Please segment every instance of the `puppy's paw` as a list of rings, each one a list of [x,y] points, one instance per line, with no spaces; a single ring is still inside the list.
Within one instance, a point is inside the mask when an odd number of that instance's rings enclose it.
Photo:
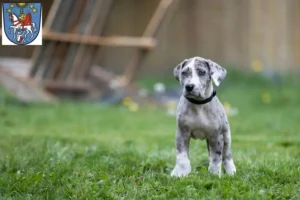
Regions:
[[[236,172],[236,168],[232,159],[230,160],[225,160],[224,163],[224,168],[226,173],[230,175],[234,175]]]
[[[212,164],[210,164],[208,170],[209,172],[215,175],[219,175],[217,176],[221,177],[221,167],[218,163],[218,165]]]
[[[176,165],[171,174],[171,176],[179,177],[183,177],[188,175],[191,171],[191,166],[188,164],[184,165],[176,164]]]

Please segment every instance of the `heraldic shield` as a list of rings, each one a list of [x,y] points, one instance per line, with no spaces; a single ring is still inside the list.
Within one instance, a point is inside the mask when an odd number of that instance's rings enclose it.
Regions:
[[[4,2],[2,7],[2,18],[3,20],[2,25],[2,29],[4,33],[2,33],[2,45],[42,45],[42,7],[41,3],[6,3]]]

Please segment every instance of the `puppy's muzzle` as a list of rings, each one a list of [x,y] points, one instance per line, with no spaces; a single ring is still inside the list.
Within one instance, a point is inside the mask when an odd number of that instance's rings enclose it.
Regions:
[[[187,84],[185,87],[185,88],[187,92],[191,92],[194,88],[195,85],[193,84]]]

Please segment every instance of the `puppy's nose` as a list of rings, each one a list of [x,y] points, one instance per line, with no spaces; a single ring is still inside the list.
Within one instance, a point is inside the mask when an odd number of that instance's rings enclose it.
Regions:
[[[187,84],[185,87],[188,92],[191,92],[193,90],[194,86],[194,84]]]

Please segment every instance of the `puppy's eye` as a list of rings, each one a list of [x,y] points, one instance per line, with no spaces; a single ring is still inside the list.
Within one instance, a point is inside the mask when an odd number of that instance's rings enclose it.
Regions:
[[[204,76],[206,73],[206,71],[199,69],[198,68],[197,72],[199,76]]]
[[[184,72],[183,70],[181,74],[184,76],[186,76],[188,73],[186,70]]]

